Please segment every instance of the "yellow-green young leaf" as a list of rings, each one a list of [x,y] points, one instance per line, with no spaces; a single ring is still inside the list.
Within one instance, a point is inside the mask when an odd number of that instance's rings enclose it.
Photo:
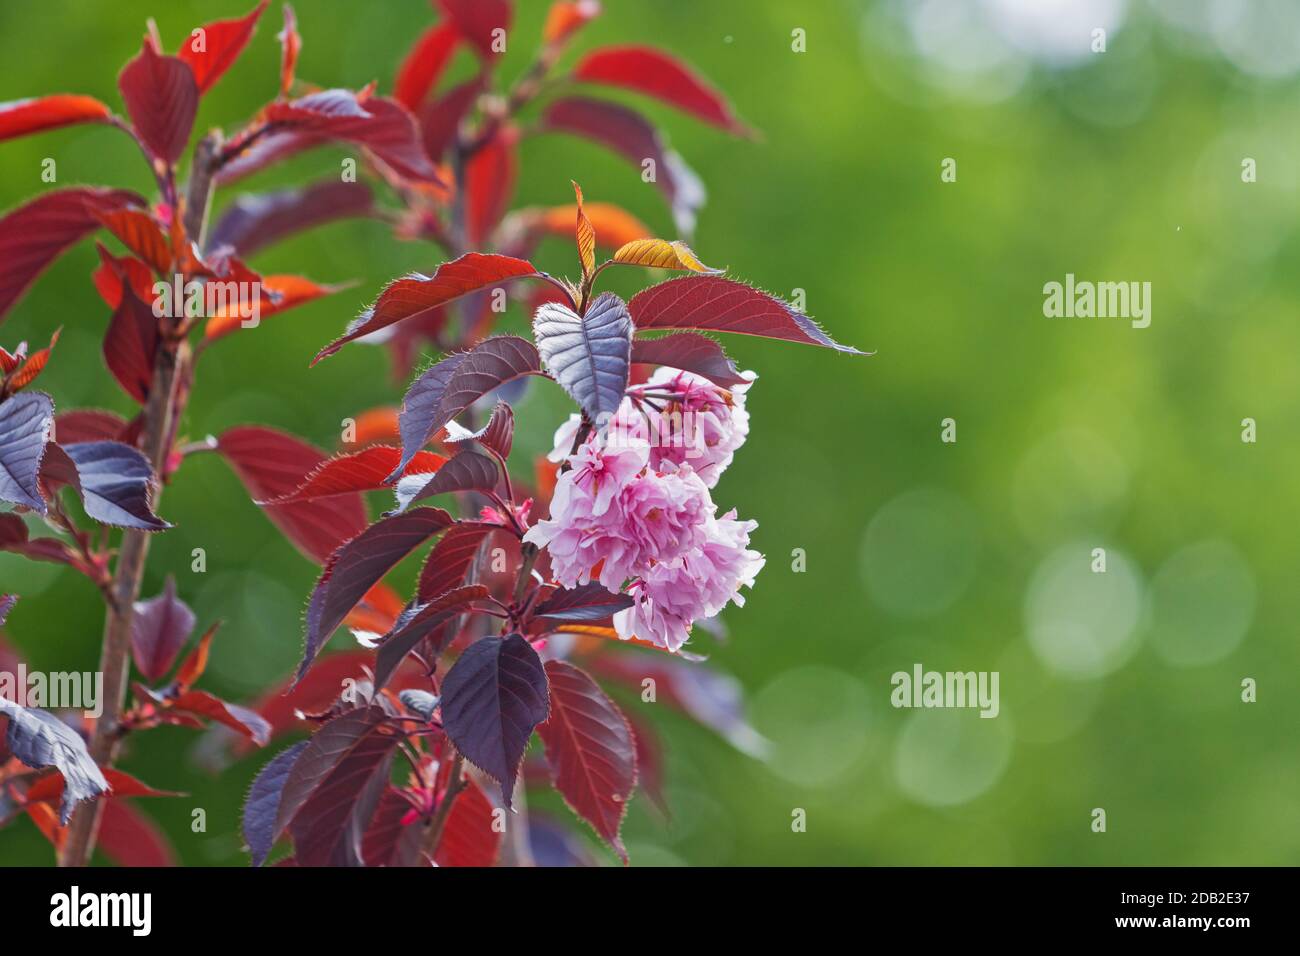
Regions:
[[[704,265],[683,241],[669,241],[653,238],[637,240],[627,243],[616,251],[612,261],[616,263],[677,270],[683,270],[708,274],[718,274],[724,271]]]
[[[576,228],[575,233],[584,279],[591,276],[595,267],[595,253],[596,237],[594,228],[584,212],[582,190],[574,181],[577,208],[576,215]]]

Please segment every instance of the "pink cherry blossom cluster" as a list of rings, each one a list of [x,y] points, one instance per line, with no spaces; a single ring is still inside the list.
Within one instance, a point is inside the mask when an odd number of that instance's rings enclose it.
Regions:
[[[632,387],[615,415],[597,428],[570,454],[581,424],[577,414],[557,430],[551,460],[568,462],[558,479],[549,517],[529,530],[524,540],[549,549],[553,577],[568,588],[596,580],[613,593],[626,590],[636,603],[613,617],[615,628],[622,639],[638,638],[677,652],[686,641],[693,622],[717,615],[728,602],[744,604],[741,586],[751,586],[765,559],[747,546],[756,522],[738,520],[734,510],[719,517],[710,492],[748,434],[748,414],[744,406],[748,382],[729,391],[693,374],[661,367],[644,385]]]

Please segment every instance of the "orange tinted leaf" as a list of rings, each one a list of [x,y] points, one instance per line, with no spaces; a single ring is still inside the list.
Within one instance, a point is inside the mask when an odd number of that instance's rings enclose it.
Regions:
[[[396,79],[393,97],[412,111],[417,110],[429,93],[436,85],[455,48],[459,35],[453,24],[442,22],[428,29],[416,42],[401,65]]]
[[[667,269],[682,270],[708,274],[718,274],[724,271],[704,265],[684,242],[652,238],[635,240],[619,247],[611,260],[616,263]]]
[[[122,209],[101,214],[100,218],[106,228],[139,258],[143,260],[159,275],[166,275],[171,272],[173,259],[169,241],[155,220],[148,214],[140,210]]]
[[[543,39],[546,44],[551,45],[564,43],[579,29],[601,12],[601,4],[596,0],[561,0],[550,7],[543,29]]]
[[[616,205],[608,203],[591,203],[584,206],[584,212],[595,231],[598,244],[612,248],[618,248],[636,240],[652,237],[652,233],[646,225],[630,213]],[[576,205],[555,207],[545,210],[538,219],[538,228],[548,234],[568,236],[578,210]]]
[[[344,289],[349,285],[322,285],[299,276],[287,275],[262,275],[258,305],[258,321]],[[215,340],[239,329],[245,320],[238,307],[227,307],[216,310],[206,323],[204,333],[206,339]]]
[[[58,94],[0,104],[0,141],[6,140],[44,130],[56,128],[77,123],[102,121],[109,117],[111,111],[105,104],[89,96],[69,94]]]
[[[33,354],[12,376],[7,383],[7,390],[11,393],[20,389],[31,383],[41,372],[47,363],[51,352],[58,340],[61,329],[54,333],[48,346]]]
[[[57,850],[61,850],[66,836],[66,829],[59,825],[58,815],[54,808],[45,803],[31,803],[24,808],[35,825]]]
[[[282,30],[277,36],[282,46],[280,92],[282,96],[287,95],[294,81],[296,64],[301,48],[301,37],[297,30],[295,16],[291,6],[287,2],[283,8],[284,25]]]
[[[193,686],[203,674],[207,666],[212,638],[221,625],[222,621],[217,621],[203,634],[195,648],[186,659],[177,673],[175,682],[183,691]]]
[[[583,209],[583,201],[581,189],[575,181],[573,185],[576,196],[576,213],[575,236],[584,278],[590,277],[595,268],[595,254],[596,236],[594,228],[586,216]]]

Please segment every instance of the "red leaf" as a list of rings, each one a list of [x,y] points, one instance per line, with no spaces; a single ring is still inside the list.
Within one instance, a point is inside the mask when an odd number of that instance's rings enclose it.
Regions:
[[[109,107],[92,97],[73,94],[57,94],[16,101],[0,104],[0,141],[6,140],[36,132],[78,123],[103,121],[111,115]]]
[[[706,336],[688,332],[672,334],[658,338],[635,340],[632,345],[631,362],[671,367],[703,376],[724,389],[748,383],[719,344]]]
[[[325,453],[294,437],[272,429],[250,426],[230,429],[221,436],[218,447],[239,476],[254,500],[268,500],[292,493],[307,475],[326,458]],[[322,564],[340,544],[360,534],[369,522],[362,496],[358,494],[265,508],[267,516],[303,554]]]
[[[260,746],[266,744],[270,737],[270,726],[262,717],[252,710],[226,702],[204,691],[190,690],[171,701],[171,709],[206,717],[226,726],[248,737]]]
[[[383,489],[387,478],[402,457],[400,449],[384,445],[373,445],[355,453],[342,455],[326,460],[310,473],[301,485],[290,494],[273,500],[258,503],[265,505],[281,505],[297,501],[306,501],[343,494]],[[446,457],[425,451],[417,455],[408,470],[419,472],[435,472],[447,461]]]
[[[474,523],[461,523],[449,530],[432,549],[422,569],[417,590],[417,600],[427,602],[461,585],[478,553],[484,538],[494,530],[494,526]]]
[[[36,277],[66,248],[100,226],[100,214],[133,205],[144,205],[144,200],[136,194],[122,190],[110,190],[88,187],[74,187],[45,193],[0,219],[0,318],[4,315]]]
[[[296,233],[327,223],[350,217],[369,215],[373,209],[371,191],[366,184],[325,180],[306,187],[268,193],[241,196],[225,208],[207,241],[209,250],[228,246],[244,257]]]
[[[465,171],[467,235],[472,244],[483,243],[502,219],[509,207],[517,174],[517,134],[512,127],[501,127],[491,139],[469,159]]]
[[[131,648],[136,667],[148,682],[154,683],[162,679],[170,670],[181,648],[188,639],[196,623],[194,612],[176,596],[174,577],[168,575],[163,593],[152,599],[136,602],[131,623]]]
[[[458,33],[452,24],[443,22],[427,29],[416,42],[400,66],[394,87],[394,98],[414,112],[434,88],[451,57],[458,39]]]
[[[467,779],[465,788],[456,797],[440,838],[435,858],[439,866],[458,867],[490,867],[496,865],[502,834],[494,829],[493,805],[482,789],[471,779]]]
[[[115,413],[96,409],[81,409],[57,415],[55,419],[55,435],[57,440],[67,443],[108,440],[120,440],[120,436],[127,426],[125,419]]]
[[[4,390],[11,394],[15,393],[30,384],[38,377],[45,367],[61,333],[61,329],[56,329],[51,338],[50,344],[34,353],[23,362],[8,378],[4,385]]]
[[[438,0],[439,6],[461,36],[485,59],[497,56],[501,52],[493,49],[498,37],[504,39],[512,21],[512,9],[508,0]]]
[[[669,204],[679,233],[688,235],[693,231],[697,210],[705,201],[704,185],[677,153],[668,149],[653,125],[640,114],[624,106],[605,101],[576,96],[557,99],[547,107],[542,116],[542,129],[566,132],[601,144],[639,168],[648,160],[654,162],[654,182]]]
[[[376,583],[409,553],[435,534],[455,523],[447,512],[432,508],[422,508],[381,520],[344,544],[330,556],[311,596],[307,614],[304,655],[296,677],[300,680],[310,667],[320,649],[352,609]]]
[[[171,276],[173,260],[171,244],[154,218],[143,210],[123,209],[105,213],[100,217],[103,225],[133,253],[145,262],[160,276]]]
[[[460,84],[438,99],[424,107],[419,114],[423,142],[427,155],[436,162],[440,160],[452,142],[462,121],[486,85],[486,77],[479,76]]]
[[[290,5],[286,2],[283,7],[283,29],[276,35],[282,46],[280,92],[282,96],[287,95],[293,83],[297,60],[301,49],[302,40],[296,26],[296,18]]]
[[[326,346],[314,359],[313,364],[338,351],[344,344],[403,320],[423,315],[466,294],[517,278],[537,275],[537,270],[530,262],[512,257],[492,254],[468,253],[456,259],[442,264],[431,277],[415,273],[390,283],[382,292],[372,307],[361,314],[345,335]]]
[[[363,839],[363,858],[367,867],[398,867],[415,865],[420,855],[420,843],[424,830],[418,826],[404,824],[403,820],[412,809],[411,803],[403,797],[398,789],[390,786],[383,795]]]
[[[103,773],[110,786],[110,791],[104,797],[116,799],[135,797],[175,797],[184,795],[176,792],[155,789],[129,774],[110,767],[104,767]],[[60,802],[65,788],[65,781],[61,773],[56,771],[48,775],[40,778],[29,787],[24,795],[27,801]]]
[[[98,580],[96,569],[87,564],[63,542],[53,538],[43,538],[31,539],[25,522],[15,513],[0,514],[0,550],[20,554],[30,559],[65,564],[75,568],[93,580]]]
[[[202,42],[192,33],[178,53],[178,57],[189,65],[193,72],[200,94],[205,93],[233,64],[251,38],[258,20],[268,4],[270,0],[260,0],[256,8],[244,17],[213,22],[199,28],[202,32]]]
[[[574,67],[573,76],[580,81],[610,85],[646,94],[691,114],[713,125],[738,135],[749,136],[753,133],[736,117],[724,96],[674,57],[662,51],[650,47],[629,45],[599,49],[588,54]]]
[[[167,838],[157,825],[132,805],[110,800],[104,807],[97,840],[99,848],[105,855],[120,865],[130,867],[169,867],[177,864],[175,852]]]
[[[121,300],[121,290],[124,283],[129,285],[141,301],[151,301],[154,279],[147,264],[131,256],[115,257],[98,241],[95,245],[101,261],[91,277],[98,292],[110,309],[117,309]]]
[[[551,716],[537,731],[545,744],[555,786],[570,807],[616,850],[625,864],[628,858],[619,833],[637,777],[636,746],[631,727],[616,705],[585,672],[564,661],[552,660],[544,666],[550,682]]]
[[[441,182],[424,151],[415,119],[405,107],[390,99],[371,96],[362,101],[350,90],[332,89],[310,94],[287,103],[273,103],[266,110],[266,120],[290,131],[310,134],[319,138],[350,141],[366,147],[402,177],[434,183]]]
[[[127,394],[143,405],[146,401],[152,381],[158,340],[158,320],[154,315],[151,306],[142,301],[128,285],[122,285],[120,293],[120,301],[110,321],[103,343],[102,349],[106,365]]]
[[[856,349],[836,343],[819,328],[813,320],[781,300],[745,284],[717,276],[693,276],[672,279],[641,291],[630,300],[629,307],[637,331],[652,329],[685,329],[735,333],[821,346],[852,354],[863,354]]]
[[[147,38],[139,55],[125,66],[119,75],[118,85],[134,128],[151,153],[168,164],[175,164],[187,145],[197,109],[199,92],[194,73],[188,64],[176,57],[160,55]]]

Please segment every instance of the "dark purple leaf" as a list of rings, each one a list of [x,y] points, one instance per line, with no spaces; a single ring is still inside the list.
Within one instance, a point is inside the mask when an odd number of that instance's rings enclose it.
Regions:
[[[283,791],[294,764],[308,745],[308,741],[300,741],[284,750],[267,763],[254,779],[246,798],[243,810],[243,835],[251,853],[253,866],[260,867],[269,856],[279,832],[276,828],[276,824]]]
[[[448,435],[444,442],[451,444],[469,440],[477,441],[481,445],[493,452],[503,460],[509,457],[512,445],[514,426],[514,416],[512,408],[506,401],[498,401],[494,408],[487,424],[477,431],[469,432],[458,427],[453,435],[452,423],[448,423]]]
[[[357,94],[347,90],[331,89],[312,93],[293,101],[272,103],[266,110],[266,119],[277,127],[326,139],[349,141],[365,147],[402,177],[439,184],[439,177],[424,151],[415,119],[405,107],[393,100],[373,95],[359,101]]]
[[[24,392],[0,402],[0,500],[28,507],[42,514],[46,514],[47,507],[41,495],[38,480],[42,460],[54,420],[54,407],[50,397],[40,392]]]
[[[490,491],[495,489],[500,477],[499,466],[495,460],[471,451],[463,451],[450,459],[431,475],[413,473],[400,478],[396,486],[397,507],[394,513],[401,513],[413,503],[439,494],[460,491]]]
[[[693,232],[697,210],[706,201],[702,182],[677,153],[666,148],[657,130],[640,114],[624,106],[606,101],[575,96],[555,100],[545,110],[541,121],[543,129],[565,132],[596,142],[617,153],[639,168],[648,160],[654,162],[654,181],[669,204],[679,233],[687,237]]]
[[[616,411],[623,399],[629,376],[632,324],[627,305],[614,293],[604,292],[590,303],[582,317],[561,303],[549,302],[540,306],[533,319],[533,331],[538,350],[545,367],[588,416],[599,423]]]
[[[295,858],[300,866],[364,866],[363,841],[365,832],[388,785],[393,752],[400,738],[396,735],[371,731],[346,753],[320,782],[288,826],[294,841]]]
[[[122,190],[110,190],[88,187],[75,187],[44,193],[0,219],[0,318],[4,315],[42,271],[69,246],[101,226],[100,214],[134,205],[144,206],[145,200],[137,194]]]
[[[170,670],[179,652],[194,629],[196,618],[192,610],[176,596],[175,579],[168,574],[163,593],[151,599],[136,602],[131,623],[131,636],[133,657],[137,668],[148,681],[155,683],[163,678]]]
[[[168,164],[174,164],[183,152],[188,142],[199,100],[199,89],[191,66],[176,57],[160,55],[147,37],[140,54],[123,68],[118,78],[118,85],[133,126],[150,152]]]
[[[491,593],[484,585],[475,584],[453,590],[427,603],[411,605],[399,616],[392,629],[383,639],[376,656],[374,685],[378,689],[383,688],[406,656],[423,638],[449,619],[462,613],[472,601],[486,598]]]
[[[290,235],[345,218],[369,216],[373,210],[371,189],[364,183],[327,180],[309,186],[269,193],[243,195],[227,206],[211,232],[206,246],[211,250],[230,246],[240,257],[245,257]]]
[[[0,594],[0,628],[4,625],[8,615],[17,602],[19,596],[7,594]]]
[[[82,737],[53,714],[37,709],[26,709],[4,698],[0,698],[0,714],[9,718],[6,743],[11,753],[27,766],[36,769],[55,767],[64,777],[64,788],[60,808],[60,821],[66,825],[76,803],[93,798],[109,790],[108,781],[89,755]]]
[[[79,491],[87,514],[101,523],[121,527],[155,531],[170,528],[170,524],[154,515],[150,506],[150,491],[155,479],[152,467],[141,452],[121,442],[103,441],[68,444],[61,447],[76,466],[79,480]]]
[[[343,761],[360,749],[363,753],[371,745],[369,739],[388,718],[382,707],[369,706],[348,711],[330,720],[316,731],[294,763],[283,785],[271,832],[271,842],[285,830],[317,789]],[[386,745],[391,747],[396,739],[390,737]]]
[[[559,589],[535,607],[534,616],[556,621],[567,621],[590,622],[604,620],[619,611],[632,606],[634,600],[628,595],[611,593],[598,582],[593,582],[570,589]]]
[[[809,317],[777,298],[740,282],[716,276],[689,276],[669,280],[641,291],[630,300],[629,309],[637,331],[656,329],[683,329],[734,333],[822,346],[852,354],[863,354],[856,349],[836,343]]]
[[[465,352],[452,354],[416,379],[405,395],[399,421],[403,450],[402,462],[389,479],[395,479],[415,455],[440,429],[480,398],[502,385],[526,375],[539,374],[541,370],[538,349],[530,342],[517,336],[503,335],[487,339]]]
[[[443,679],[441,705],[444,728],[464,757],[501,783],[504,802],[510,808],[517,770],[533,729],[548,718],[548,685],[541,661],[529,643],[517,633],[504,637],[485,637],[470,645]]]
[[[652,339],[637,339],[632,343],[631,362],[671,367],[703,376],[722,388],[730,388],[747,382],[719,344],[706,336],[685,331]]]
[[[631,727],[617,706],[584,671],[564,661],[551,660],[544,667],[549,681],[551,709],[550,718],[537,729],[544,743],[555,786],[567,804],[615,849],[625,864],[628,857],[620,836],[621,824],[637,780],[636,747]]]
[[[423,508],[381,520],[339,548],[329,559],[310,599],[307,616],[304,656],[295,680],[301,680],[324,644],[352,609],[381,578],[409,553],[433,535],[451,526],[455,521],[443,510],[430,508]]]

